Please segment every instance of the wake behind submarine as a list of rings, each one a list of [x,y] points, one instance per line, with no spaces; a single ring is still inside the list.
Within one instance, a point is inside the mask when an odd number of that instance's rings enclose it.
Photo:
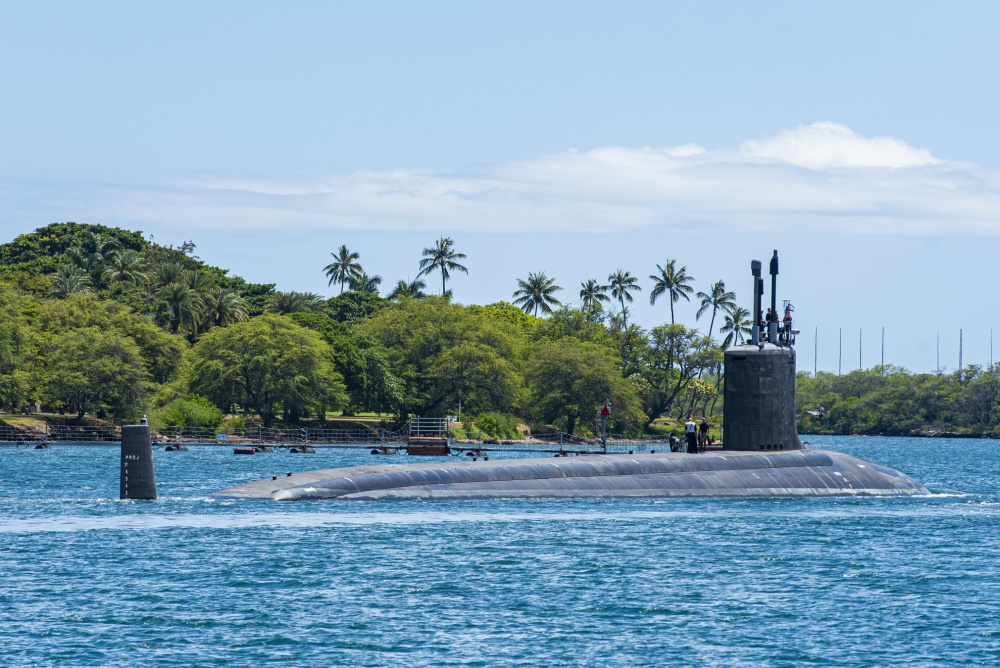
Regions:
[[[469,500],[502,499],[711,497],[895,496],[928,494],[922,484],[893,469],[841,453],[805,449],[797,433],[795,418],[795,336],[790,317],[779,323],[776,307],[777,250],[770,261],[771,303],[765,331],[761,331],[761,300],[764,290],[760,259],[751,262],[754,285],[754,323],[750,344],[734,345],[725,351],[723,450],[698,454],[675,453],[586,455],[567,459],[524,459],[472,462],[372,465],[311,471],[267,479],[225,489],[209,496],[217,499],[330,500]]]

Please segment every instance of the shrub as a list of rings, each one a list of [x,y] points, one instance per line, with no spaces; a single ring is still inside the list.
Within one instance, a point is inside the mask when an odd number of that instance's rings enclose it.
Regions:
[[[220,410],[203,397],[192,394],[184,398],[174,400],[162,407],[153,411],[150,417],[150,423],[155,427],[178,426],[216,429],[222,424],[224,416]]]
[[[475,426],[485,434],[495,438],[513,439],[524,437],[517,429],[519,422],[517,417],[497,412],[481,413],[475,420]]]

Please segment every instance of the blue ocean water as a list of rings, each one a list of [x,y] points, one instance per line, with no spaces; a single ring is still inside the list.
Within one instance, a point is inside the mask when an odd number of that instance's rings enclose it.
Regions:
[[[900,469],[921,481],[934,493],[929,498],[851,499],[544,501],[343,504],[205,501],[206,493],[273,474],[377,461],[364,450],[323,450],[314,455],[275,453],[235,457],[229,447],[194,447],[182,453],[154,452],[160,501],[119,502],[117,446],[55,446],[49,451],[0,448],[0,666],[207,666],[218,665],[369,666],[781,666],[1000,665],[1000,446],[995,441],[833,437],[813,439],[812,447],[838,450]]]

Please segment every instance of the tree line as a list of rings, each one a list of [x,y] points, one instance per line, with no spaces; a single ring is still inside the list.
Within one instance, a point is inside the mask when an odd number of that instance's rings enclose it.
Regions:
[[[631,321],[629,307],[645,288],[637,276],[624,269],[582,282],[575,306],[557,299],[562,288],[542,271],[517,280],[509,302],[465,306],[454,302],[448,281],[469,271],[452,238],[441,237],[421,252],[415,280],[400,280],[387,295],[378,294],[382,278],[365,273],[358,253],[340,245],[323,271],[336,296],[277,291],[273,284],[253,284],[198,259],[192,241],[175,248],[145,239],[140,233],[97,225],[58,222],[0,246],[0,411],[41,410],[124,422],[148,413],[155,423],[194,426],[299,424],[325,420],[329,413],[382,415],[388,420],[461,413],[478,424],[529,426],[586,435],[595,431],[597,411],[609,401],[613,431],[635,434],[659,430],[659,417],[717,416],[722,409],[723,350],[749,333],[750,317],[720,280],[697,292],[687,268],[671,258],[649,275],[649,303],[668,302],[670,320],[647,330]],[[892,366],[843,376],[799,374],[798,398],[802,432],[908,434],[941,432],[992,433],[996,430],[997,370],[971,367],[953,376],[913,374]],[[696,317],[707,325],[705,332],[676,322],[673,306],[691,298],[698,304]],[[440,293],[428,294],[424,278],[440,277]]]
[[[841,434],[869,434],[907,436],[935,436],[943,434],[1000,437],[1000,364],[986,367],[972,365],[949,374],[920,373],[915,374],[897,366],[881,365],[868,370],[856,370],[842,376],[820,371],[814,378],[810,373],[800,372],[797,379],[797,410],[799,417],[799,428],[802,433]]]
[[[0,409],[8,412],[42,410],[123,422],[149,413],[154,422],[206,426],[257,421],[265,425],[322,420],[333,410],[349,415],[371,412],[401,421],[410,415],[439,416],[461,412],[483,423],[514,424],[586,434],[594,431],[597,412],[606,401],[612,405],[612,429],[635,433],[650,429],[661,414],[718,411],[722,344],[710,336],[719,316],[729,343],[746,333],[746,319],[721,281],[695,296],[702,301],[699,316],[711,314],[707,335],[673,321],[645,330],[629,320],[628,306],[642,288],[630,271],[616,271],[605,283],[592,279],[581,286],[579,307],[560,303],[553,294],[560,289],[542,272],[519,282],[511,300],[483,306],[454,304],[448,283],[456,274],[469,273],[452,239],[444,236],[423,251],[415,280],[400,280],[386,296],[378,294],[382,278],[365,273],[358,254],[341,245],[322,272],[340,290],[333,297],[275,290],[274,284],[253,284],[198,259],[193,241],[176,247],[160,245],[136,232],[97,225],[58,222],[0,246]],[[664,296],[672,304],[694,293],[687,270],[671,259],[652,276],[651,303]],[[437,274],[441,293],[428,295],[424,279]]]

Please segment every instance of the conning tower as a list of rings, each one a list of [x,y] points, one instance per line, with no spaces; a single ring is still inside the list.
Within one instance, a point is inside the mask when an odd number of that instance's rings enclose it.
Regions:
[[[795,364],[794,336],[798,331],[791,328],[791,305],[787,306],[784,321],[777,313],[776,279],[778,274],[778,254],[776,249],[770,262],[771,288],[771,306],[765,318],[761,302],[764,292],[761,260],[755,259],[751,262],[754,301],[751,315],[753,322],[751,343],[732,346],[724,352],[725,369],[723,450],[777,451],[802,449],[796,426],[795,399]]]

